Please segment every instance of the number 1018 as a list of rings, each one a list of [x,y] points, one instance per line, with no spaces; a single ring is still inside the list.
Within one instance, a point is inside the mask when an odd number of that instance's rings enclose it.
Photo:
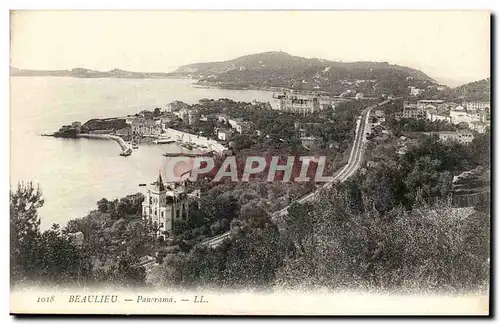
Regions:
[[[42,297],[38,297],[37,302],[40,303],[50,302],[54,302],[54,296],[52,295],[53,296]]]

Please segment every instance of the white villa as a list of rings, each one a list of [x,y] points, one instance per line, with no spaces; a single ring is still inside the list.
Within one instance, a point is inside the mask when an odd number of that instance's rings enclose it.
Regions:
[[[158,178],[153,187],[147,190],[145,194],[145,198],[142,204],[142,216],[150,219],[157,230],[157,235],[164,238],[168,237],[172,230],[175,221],[180,220],[187,220],[189,216],[189,209],[188,196],[183,185],[176,184],[166,185],[164,184],[160,172]]]

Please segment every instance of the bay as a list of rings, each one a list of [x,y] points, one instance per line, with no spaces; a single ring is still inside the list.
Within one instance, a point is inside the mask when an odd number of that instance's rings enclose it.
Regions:
[[[46,204],[39,210],[42,229],[48,229],[54,222],[64,226],[68,220],[85,216],[88,212],[96,207],[96,202],[102,198],[113,199],[134,193],[144,191],[144,187],[138,187],[138,183],[150,183],[156,179],[158,172],[164,168],[166,158],[162,154],[166,152],[179,152],[183,149],[175,144],[153,145],[142,145],[132,156],[124,157],[119,156],[120,149],[114,141],[81,139],[62,139],[40,136],[40,134],[53,132],[62,125],[77,121],[84,122],[91,118],[103,118],[137,113],[145,109],[152,110],[156,107],[164,108],[170,102],[178,100],[193,104],[204,98],[214,99],[223,98],[249,102],[255,100],[273,103],[272,92],[256,90],[228,90],[212,88],[200,88],[193,84],[194,80],[182,79],[113,79],[109,78],[89,79],[58,77],[12,77],[10,81],[11,90],[10,115],[10,179],[11,189],[15,189],[19,181],[33,181],[41,187]]]

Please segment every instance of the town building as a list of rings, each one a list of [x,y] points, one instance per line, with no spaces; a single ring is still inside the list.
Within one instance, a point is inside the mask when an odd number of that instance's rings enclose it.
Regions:
[[[217,131],[217,138],[222,141],[227,141],[232,135],[233,134],[231,129],[228,129],[222,128]]]
[[[490,109],[490,103],[488,102],[479,102],[473,101],[475,102],[467,102],[463,103],[463,105],[468,111],[471,110],[478,110],[482,111],[486,110],[489,111]]]
[[[178,111],[173,113],[176,116],[181,119],[186,123],[190,125],[197,123],[200,119],[200,116],[198,110],[194,109],[187,108],[183,108]]]
[[[132,133],[133,135],[148,136],[157,136],[163,133],[162,125],[158,123],[156,123],[153,119],[139,118],[141,117],[134,119],[131,123]]]
[[[177,119],[177,117],[172,113],[163,113],[159,118],[155,119],[155,123],[161,125],[161,127],[164,131],[165,130],[169,127],[169,124]]]
[[[425,118],[426,116],[425,106],[423,105],[416,104],[410,103],[404,103],[403,108],[402,118]]]
[[[195,124],[200,120],[200,116],[198,111],[193,109],[188,111],[187,120],[189,125]]]
[[[157,231],[157,235],[164,238],[170,234],[176,221],[181,220],[186,221],[189,217],[189,204],[188,197],[182,184],[177,184],[165,185],[162,180],[161,173],[159,173],[157,180],[152,188],[148,189],[145,194],[145,198],[142,204],[142,216],[153,223],[153,225]]]
[[[228,122],[231,126],[233,128],[240,134],[247,132],[250,128],[249,124],[240,119],[235,119],[237,120],[231,119]]]
[[[217,116],[217,120],[218,122],[222,122],[227,123],[230,118],[228,115],[224,114],[218,114]]]
[[[416,102],[417,106],[421,107],[425,107],[427,105],[432,105],[436,106],[444,104],[446,102],[443,100],[419,100]]]
[[[419,88],[413,86],[409,86],[410,90],[410,95],[413,96],[417,96],[421,94],[422,92],[423,94],[423,89],[419,89]]]
[[[456,124],[465,123],[469,124],[472,122],[485,122],[486,118],[485,112],[483,112],[475,110],[467,110],[462,106],[458,106],[450,110],[451,123]]]
[[[454,141],[458,142],[462,144],[467,144],[471,143],[474,138],[474,136],[472,132],[465,130],[460,130],[458,131],[451,131],[429,132],[424,132],[424,134],[431,136],[435,136],[439,138],[439,140],[443,142]]]
[[[225,114],[220,114],[216,117],[219,122],[223,122],[228,124],[239,133],[241,134],[249,131],[250,129],[250,124],[247,122],[243,121],[243,119],[239,118],[234,119]]]
[[[449,112],[445,112],[436,108],[434,109],[430,109],[426,110],[426,118],[431,121],[433,122],[436,121],[441,121],[451,123],[451,118],[449,114]]]
[[[125,127],[124,128],[115,130],[115,135],[123,137],[127,137],[131,135],[132,133],[131,127],[129,126]]]
[[[199,121],[205,122],[212,121],[217,121],[218,119],[218,118],[217,114],[210,114],[206,115],[201,115],[199,119]]]
[[[302,129],[298,129],[298,134],[300,138],[302,138],[306,137],[307,133],[307,131],[308,130],[304,129],[300,128]]]
[[[183,120],[187,120],[187,116],[189,111],[188,108],[183,108],[177,111],[173,112],[174,115]]]
[[[282,94],[284,95],[279,95],[274,98],[279,99],[279,104],[278,109],[287,112],[302,114],[304,115],[314,113],[321,111],[321,108],[318,97],[306,98],[299,98],[298,96],[290,94]]]

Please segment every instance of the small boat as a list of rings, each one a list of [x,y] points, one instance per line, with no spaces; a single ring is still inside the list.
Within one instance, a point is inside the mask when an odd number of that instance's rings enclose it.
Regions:
[[[154,144],[167,144],[177,142],[174,140],[169,139],[171,138],[165,138],[163,139],[158,139],[153,141]]]
[[[195,147],[194,143],[181,143],[180,145],[185,148],[189,150],[193,150]]]
[[[140,187],[145,186],[146,186],[148,185],[144,183],[140,183],[139,185]]]

